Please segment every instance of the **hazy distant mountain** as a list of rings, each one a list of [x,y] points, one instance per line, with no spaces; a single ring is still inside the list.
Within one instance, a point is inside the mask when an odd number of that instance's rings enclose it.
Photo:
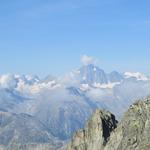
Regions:
[[[111,72],[109,75],[108,73],[108,78],[109,82],[119,82],[123,80],[124,79],[123,75],[117,72],[118,71],[115,71]]]
[[[96,66],[92,64],[89,65],[85,65],[83,66],[79,69],[75,71],[73,75],[76,77],[77,77],[78,81],[80,81],[80,83],[87,84],[91,85],[91,86],[95,84],[106,84],[110,83],[119,82],[124,79],[124,75],[119,73],[116,71],[114,71],[108,74],[104,72],[105,71]]]
[[[0,149],[5,150],[14,150],[18,149],[23,150],[35,149],[46,150],[53,150],[60,147],[61,146],[61,142],[57,141],[51,134],[44,124],[37,120],[33,117],[29,115],[25,114],[15,114],[7,112],[1,111],[0,112]]]
[[[10,111],[10,112],[14,110],[16,107],[17,106],[24,102],[25,101],[26,101],[29,99],[27,98],[17,91],[13,89],[11,89],[1,88],[0,91],[0,108],[1,110]]]

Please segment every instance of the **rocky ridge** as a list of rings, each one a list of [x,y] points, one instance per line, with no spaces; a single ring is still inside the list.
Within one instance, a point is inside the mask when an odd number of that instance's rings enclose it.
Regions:
[[[149,150],[150,148],[150,142],[149,144],[150,136],[150,97],[145,98],[147,99],[143,99],[138,101],[132,105],[130,107],[126,113],[125,113],[123,118],[118,125],[114,115],[107,111],[103,110],[96,110],[96,111],[89,120],[85,128],[85,129],[78,131],[73,137],[73,138],[67,147],[67,150]]]

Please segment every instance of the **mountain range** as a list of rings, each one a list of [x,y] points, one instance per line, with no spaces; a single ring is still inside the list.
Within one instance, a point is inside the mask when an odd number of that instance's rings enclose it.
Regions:
[[[0,76],[0,139],[4,139],[0,144],[2,150],[9,149],[9,147],[18,143],[21,148],[28,149],[36,148],[38,144],[46,148],[44,150],[51,145],[52,149],[57,149],[70,139],[76,131],[84,127],[85,123],[91,114],[98,108],[110,110],[119,121],[123,114],[135,100],[149,95],[150,91],[150,78],[143,74],[139,73],[133,73],[129,72],[121,73],[115,71],[108,73],[93,64],[85,65],[78,69],[72,71],[60,77],[47,76],[47,77],[41,80],[38,76],[5,74]],[[32,137],[27,137],[27,134],[34,136]],[[6,136],[10,135],[10,137]]]

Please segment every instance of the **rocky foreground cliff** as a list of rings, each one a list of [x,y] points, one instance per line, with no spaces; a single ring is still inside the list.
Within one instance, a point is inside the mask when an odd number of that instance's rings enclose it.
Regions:
[[[70,143],[67,147],[67,150],[150,150],[150,97],[147,97],[147,98],[137,102],[130,106],[128,110],[125,114],[122,120],[118,124],[117,122],[114,115],[107,111],[103,110],[96,110],[96,111],[89,120],[86,125],[85,129],[78,131],[73,137],[73,138]]]

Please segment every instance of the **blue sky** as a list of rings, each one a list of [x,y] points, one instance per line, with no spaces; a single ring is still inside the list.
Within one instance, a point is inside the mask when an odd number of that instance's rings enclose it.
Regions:
[[[150,75],[150,8],[149,10],[150,0],[81,0],[12,0],[1,0],[0,3],[0,74],[6,73],[35,74],[42,76],[49,74],[59,75],[69,71],[80,66],[80,57],[85,54],[99,59],[99,66],[108,72],[113,70],[117,70],[121,72],[126,71],[139,71]]]

